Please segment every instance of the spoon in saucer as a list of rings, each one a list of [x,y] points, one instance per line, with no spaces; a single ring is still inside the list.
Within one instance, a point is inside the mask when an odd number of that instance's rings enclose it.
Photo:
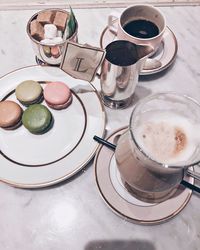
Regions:
[[[147,58],[145,61],[143,68],[145,70],[151,70],[156,69],[162,66],[162,63],[158,60],[154,58]]]

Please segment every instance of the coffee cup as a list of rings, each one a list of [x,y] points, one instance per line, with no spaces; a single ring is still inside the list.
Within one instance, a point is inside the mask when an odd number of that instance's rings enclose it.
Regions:
[[[200,161],[200,136],[194,131],[199,131],[200,127],[200,104],[190,97],[169,92],[157,94],[147,97],[140,101],[133,109],[128,129],[119,139],[117,145],[115,152],[116,163],[122,180],[127,188],[139,199],[148,202],[154,203],[166,200],[176,192],[179,185],[188,172],[188,168],[197,165]]]
[[[163,37],[166,27],[166,23],[165,18],[161,11],[157,8],[151,5],[144,4],[142,5],[134,5],[127,8],[120,14],[110,14],[108,18],[108,27],[110,31],[116,34],[118,40],[126,40],[132,42],[136,44],[148,45],[154,48],[154,53],[158,49]],[[115,22],[116,18],[118,20]]]

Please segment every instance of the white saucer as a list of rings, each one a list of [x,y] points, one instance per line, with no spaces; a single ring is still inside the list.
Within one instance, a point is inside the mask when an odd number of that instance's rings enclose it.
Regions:
[[[178,48],[177,40],[174,34],[170,29],[171,28],[167,27],[163,37],[163,40],[157,52],[152,57],[159,61],[160,61],[161,65],[160,67],[152,69],[143,69],[140,73],[140,75],[149,75],[157,73],[162,71],[169,67],[174,61],[176,57]],[[103,31],[100,38],[100,44],[101,48],[105,48],[108,44],[116,39],[116,35],[109,30],[108,25]]]
[[[141,201],[136,198],[130,193],[127,190],[121,180],[119,173],[117,169],[114,155],[114,151],[110,149],[105,146],[101,146],[96,154],[94,165],[95,163],[95,176],[97,185],[101,195],[104,200],[109,207],[117,214],[135,223],[142,224],[158,224],[166,221],[178,214],[186,205],[189,201],[192,194],[191,190],[186,188],[181,185],[177,188],[177,190],[170,199],[160,203],[148,203]],[[126,128],[122,128],[122,129],[115,131],[107,140],[112,143],[115,143],[115,138],[120,135],[124,132]],[[185,179],[192,184],[194,183],[194,178],[188,177]]]
[[[54,123],[52,128],[48,132],[41,135],[35,135],[30,133],[23,125],[17,129],[11,131],[0,128],[0,180],[18,187],[29,188],[37,188],[52,185],[64,180],[72,176],[82,169],[90,160],[94,155],[99,145],[93,139],[93,135],[96,134],[103,137],[105,126],[105,112],[99,96],[95,88],[90,83],[70,77],[63,71],[57,67],[43,66],[31,66],[17,70],[6,75],[0,79],[0,100],[5,99],[9,99],[19,103],[24,110],[26,108],[16,100],[15,89],[18,84],[25,80],[36,80],[41,82],[41,87],[45,85],[42,81],[60,81],[64,82],[71,88],[73,99],[71,104],[68,108],[61,110],[54,110],[48,107],[52,114],[54,119]],[[46,105],[45,100],[42,105]]]

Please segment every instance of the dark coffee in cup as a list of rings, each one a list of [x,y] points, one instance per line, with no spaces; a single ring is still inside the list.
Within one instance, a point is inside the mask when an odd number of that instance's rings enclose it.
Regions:
[[[146,39],[154,37],[158,35],[159,34],[159,30],[157,26],[152,22],[147,20],[139,19],[137,20],[133,20],[124,25],[123,28],[128,34],[134,37]]]
[[[166,23],[164,15],[162,14],[160,10],[151,5],[143,4],[139,4],[128,7],[119,15],[109,15],[108,22],[108,27],[111,32],[116,34],[118,40],[126,40],[138,45],[147,45],[153,47],[154,51],[151,55],[157,51],[162,41],[163,37],[166,27]],[[116,19],[119,21],[116,23]]]

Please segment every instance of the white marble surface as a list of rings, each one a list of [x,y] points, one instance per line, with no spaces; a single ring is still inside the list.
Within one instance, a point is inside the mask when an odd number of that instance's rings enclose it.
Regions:
[[[198,250],[200,241],[200,196],[194,193],[190,201],[181,213],[168,222],[155,226],[139,226],[122,219],[112,212],[100,197],[94,178],[94,168],[91,162],[83,171],[70,180],[52,187],[36,190],[24,190],[12,187],[0,182],[0,250],[92,250],[96,249],[115,250],[166,250],[170,249],[177,250]],[[199,17],[200,7],[163,7],[162,9],[166,16],[168,25],[176,34],[179,46],[177,59],[174,65],[169,71],[152,76],[141,78],[136,90],[135,101],[153,92],[171,90],[190,95],[200,101],[200,49],[199,45],[200,35],[200,21]],[[35,64],[34,57],[30,42],[26,34],[26,22],[35,11],[17,11],[0,11],[0,30],[1,34],[0,47],[0,77],[8,72],[24,66]],[[79,22],[79,42],[86,43],[98,46],[100,34],[107,22],[107,17],[111,9],[104,9],[76,10],[75,13]],[[119,111],[106,109],[108,116],[107,130],[109,135],[112,130],[128,123],[131,108]]]
[[[91,8],[102,7],[107,8],[108,6],[111,8],[115,7],[122,8],[132,4],[137,4],[146,3],[153,4],[159,6],[175,6],[180,5],[178,6],[189,5],[200,5],[200,4],[199,0],[125,0],[127,1],[119,0],[68,0],[66,3],[66,0],[34,0],[30,1],[24,0],[0,0],[0,10],[13,10],[20,9],[18,10],[25,9],[32,9],[43,8],[41,9],[57,7],[61,8],[65,8],[70,5],[74,8]]]

